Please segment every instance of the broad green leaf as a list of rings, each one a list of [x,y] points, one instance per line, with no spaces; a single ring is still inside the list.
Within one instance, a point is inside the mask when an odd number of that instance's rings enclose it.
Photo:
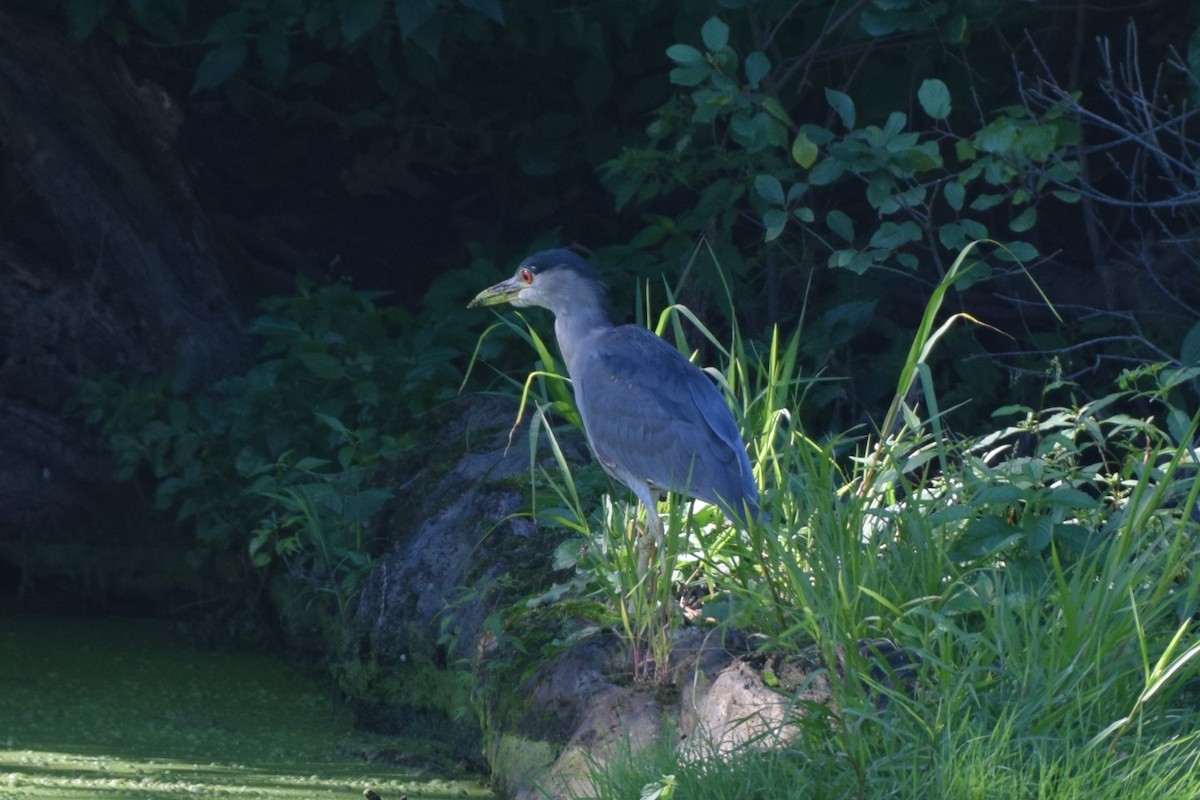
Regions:
[[[198,67],[191,90],[193,94],[200,91],[218,86],[224,83],[238,71],[244,62],[247,54],[247,46],[245,38],[236,38],[225,41],[207,53]]]
[[[816,144],[811,141],[802,130],[795,138],[792,144],[791,151],[791,155],[793,159],[797,164],[806,169],[810,168],[816,160],[819,154],[819,150]]]
[[[259,59],[268,75],[277,80],[281,80],[287,70],[289,62],[289,46],[286,30],[279,26],[272,26],[259,33],[255,41],[255,48]]]
[[[961,184],[951,181],[944,186],[943,190],[943,194],[947,202],[955,212],[961,212],[965,197],[965,189]]]
[[[341,29],[343,38],[348,45],[357,41],[377,26],[381,18],[384,6],[384,0],[351,0],[346,5],[342,14],[341,23]]]
[[[918,241],[921,237],[921,232],[919,227],[915,222],[909,221],[902,223],[897,223],[889,221],[884,221],[872,236],[869,243],[869,247],[887,250],[892,250],[913,241]]]
[[[715,53],[725,48],[728,43],[729,33],[728,25],[716,17],[711,17],[702,25],[701,36],[705,46],[709,51]]]
[[[845,167],[839,160],[830,157],[822,160],[812,169],[809,175],[809,182],[813,185],[827,185],[838,179],[845,171]]]
[[[960,14],[945,21],[940,27],[946,39],[949,43],[957,45],[963,43],[966,39],[969,29],[968,21],[965,15]]]
[[[460,0],[463,6],[484,15],[493,21],[500,25],[505,25],[505,19],[503,9],[499,0]]]
[[[804,223],[810,223],[814,221],[815,215],[811,208],[810,208],[804,206],[793,209],[792,213],[797,219]]]
[[[341,362],[336,358],[326,353],[319,352],[300,353],[299,360],[306,368],[319,377],[328,380],[334,380],[343,377],[345,373]]]
[[[314,411],[313,414],[334,432],[348,439],[352,436],[351,432],[340,419],[330,414]]]
[[[959,222],[963,232],[970,240],[983,240],[988,238],[988,231],[986,226],[976,220],[970,219],[964,219]]]
[[[1008,226],[1011,231],[1019,233],[1029,230],[1036,223],[1037,217],[1036,207],[1030,206],[1010,222]]]
[[[1180,360],[1183,365],[1191,367],[1200,366],[1200,321],[1191,327],[1183,339],[1180,351]]]
[[[784,193],[781,182],[775,177],[771,175],[760,174],[755,178],[754,185],[755,190],[759,196],[775,205],[780,206],[784,205],[785,201]]]
[[[691,87],[697,86],[706,81],[712,72],[711,68],[704,60],[696,62],[687,63],[670,70],[669,77],[671,83],[678,86]],[[699,106],[702,99],[693,94],[693,99]]]
[[[416,35],[417,31],[434,19],[437,9],[437,0],[395,0],[395,14],[400,31],[401,41],[406,41]]]
[[[673,61],[680,64],[691,64],[695,62],[705,62],[704,55],[695,47],[685,44],[675,44],[667,48],[666,55]]]
[[[70,0],[67,4],[67,15],[72,36],[77,41],[85,39],[108,13],[112,5],[112,0]]]
[[[790,126],[793,124],[790,117],[776,98],[767,96],[760,103],[763,109],[769,113],[773,118],[786,125]]]
[[[754,51],[747,55],[743,66],[750,89],[758,89],[762,79],[770,72],[770,60],[766,55],[759,51]]]
[[[205,35],[204,43],[219,44],[231,39],[239,38],[245,35],[249,24],[249,17],[244,11],[238,10],[223,15],[214,20]]]
[[[836,209],[827,213],[825,221],[827,226],[836,234],[848,242],[852,242],[855,235],[853,222],[848,215],[841,211]]]
[[[997,251],[996,256],[998,260],[1011,262],[1015,261],[1024,262],[1029,262],[1036,258],[1038,254],[1036,247],[1029,243],[1021,241],[1010,241],[1004,243],[1004,247]]]
[[[829,257],[829,266],[846,269],[859,275],[864,274],[874,263],[873,259],[867,254],[854,250],[847,249],[836,251]]]
[[[970,205],[971,209],[977,211],[986,211],[998,205],[1004,201],[1004,196],[1000,194],[981,194],[972,201]]]
[[[731,116],[729,130],[732,138],[749,152],[757,152],[762,149],[768,144],[767,131],[769,119],[765,112],[761,112],[751,117],[739,114]]]
[[[789,205],[801,197],[807,192],[808,184],[801,181],[793,184],[788,190],[786,196],[786,201]]]
[[[979,149],[991,153],[1001,153],[1006,152],[1011,148],[1017,137],[1017,130],[1010,118],[1006,117],[1000,117],[978,132],[974,138],[974,142]]]
[[[763,213],[763,224],[766,230],[765,237],[765,241],[772,241],[780,235],[786,226],[788,215],[786,211],[781,208],[772,208]]]
[[[883,128],[882,133],[885,140],[889,140],[898,135],[905,128],[907,121],[906,113],[894,111],[889,114]]]
[[[937,78],[924,80],[918,91],[918,99],[924,111],[932,118],[941,120],[947,118],[951,112],[951,100],[949,91],[945,83]]]
[[[856,112],[854,103],[850,96],[836,89],[826,88],[825,93],[826,100],[839,116],[846,128],[853,129],[856,121]]]
[[[937,241],[942,242],[942,246],[950,251],[960,251],[962,247],[966,246],[967,240],[966,234],[962,233],[962,225],[955,222],[948,222],[937,229]]]

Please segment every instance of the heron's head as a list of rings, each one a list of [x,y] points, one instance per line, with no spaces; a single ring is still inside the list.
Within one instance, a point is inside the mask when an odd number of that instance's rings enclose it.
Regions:
[[[470,302],[468,307],[490,306],[506,302],[518,307],[537,306],[549,309],[557,315],[567,312],[584,309],[604,311],[605,293],[598,277],[589,265],[576,253],[561,248],[537,252],[523,260],[512,277],[482,291]]]

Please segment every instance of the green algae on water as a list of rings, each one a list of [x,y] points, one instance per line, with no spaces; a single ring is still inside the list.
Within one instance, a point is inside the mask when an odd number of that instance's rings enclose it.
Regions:
[[[163,800],[178,798],[246,798],[360,800],[369,789],[385,800],[432,798],[491,798],[491,793],[477,781],[432,774],[419,758],[405,759],[406,744],[419,753],[420,744],[354,731],[350,716],[324,691],[280,655],[196,650],[176,640],[168,624],[156,621],[0,614],[0,798]],[[368,759],[370,753],[388,753],[388,758]]]

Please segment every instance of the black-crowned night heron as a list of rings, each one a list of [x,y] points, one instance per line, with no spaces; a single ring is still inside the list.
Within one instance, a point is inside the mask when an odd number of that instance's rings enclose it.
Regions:
[[[614,326],[607,312],[607,297],[598,276],[581,257],[565,249],[538,252],[522,261],[513,277],[480,292],[470,303],[470,308],[507,302],[519,307],[540,306],[554,312],[556,338],[573,385],[575,399],[592,449],[607,472],[631,490],[647,511],[647,535],[638,546],[638,568],[644,573],[651,545],[660,546],[664,527],[657,511],[658,496],[665,489],[713,503],[742,527],[758,516],[758,492],[739,431],[725,399],[710,379],[672,346],[644,327],[633,325]]]

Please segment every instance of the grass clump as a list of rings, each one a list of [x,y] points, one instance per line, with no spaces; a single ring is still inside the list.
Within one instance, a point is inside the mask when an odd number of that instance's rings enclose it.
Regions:
[[[967,436],[951,430],[926,366],[938,339],[972,318],[959,314],[935,328],[944,293],[964,273],[965,252],[930,301],[884,424],[874,436],[853,433],[817,440],[791,424],[810,381],[798,374],[798,333],[755,349],[735,335],[723,375],[743,424],[770,519],[743,532],[726,528],[715,512],[666,503],[668,539],[657,564],[661,578],[650,593],[632,570],[629,507],[592,500],[557,445],[552,467],[537,466],[537,479],[551,489],[538,518],[572,530],[578,570],[570,591],[597,593],[617,609],[632,655],[651,659],[649,678],[663,677],[682,604],[709,621],[750,633],[761,654],[819,653],[834,699],[819,709],[796,700],[795,737],[787,748],[688,760],[668,746],[595,765],[593,779],[600,798],[896,797],[1011,798],[1199,797],[1196,710],[1200,642],[1194,630],[1200,599],[1196,505],[1200,487],[1192,445],[1200,418],[1180,405],[1180,386],[1193,378],[1161,368],[1138,370],[1109,396],[1082,401],[1073,386],[1048,378],[1039,406],[997,408],[995,429]],[[872,642],[886,642],[906,657],[883,668]],[[661,331],[693,318],[672,305],[658,321]]]

